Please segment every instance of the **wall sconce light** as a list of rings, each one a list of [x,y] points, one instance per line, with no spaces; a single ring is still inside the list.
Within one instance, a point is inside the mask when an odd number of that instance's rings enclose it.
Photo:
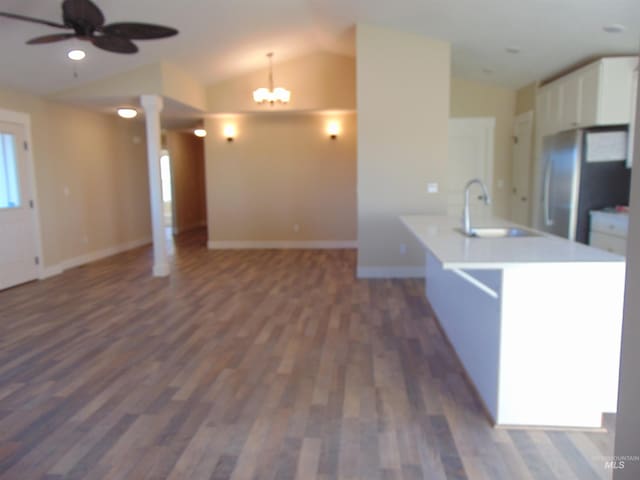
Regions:
[[[226,124],[223,129],[223,133],[227,140],[227,142],[233,142],[235,138],[237,135],[237,131],[235,125],[231,124]]]
[[[327,132],[332,140],[335,140],[340,133],[341,129],[340,124],[338,121],[332,121],[328,123],[327,128]]]
[[[203,138],[207,136],[207,132],[205,129],[199,128],[194,130],[194,135],[200,138]]]

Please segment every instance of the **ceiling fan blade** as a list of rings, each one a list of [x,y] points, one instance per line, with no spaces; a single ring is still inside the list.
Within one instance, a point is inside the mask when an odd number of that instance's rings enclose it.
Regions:
[[[90,37],[90,41],[97,47],[104,50],[116,53],[131,54],[138,52],[138,47],[133,42],[128,39],[116,36],[108,35],[102,35],[98,36]]]
[[[68,27],[62,24],[57,23],[25,16],[21,15],[4,12],[0,12],[0,16],[13,19],[35,23],[41,24],[57,28],[67,29]]]
[[[59,41],[67,40],[76,36],[73,32],[68,34],[55,34],[37,37],[30,40],[25,43],[31,45],[51,43]]]
[[[158,39],[170,37],[178,34],[178,30],[173,28],[159,25],[140,23],[125,22],[121,23],[114,23],[106,25],[99,30],[109,35],[114,35],[131,39],[137,40]]]
[[[105,20],[103,13],[94,3],[89,0],[65,0],[62,5],[64,22],[70,24],[77,24],[94,28],[102,26],[104,24]]]

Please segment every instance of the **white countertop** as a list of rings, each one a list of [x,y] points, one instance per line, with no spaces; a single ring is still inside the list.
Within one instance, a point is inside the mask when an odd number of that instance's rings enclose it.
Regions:
[[[589,213],[592,215],[603,215],[608,216],[614,218],[618,218],[622,219],[627,222],[628,222],[629,217],[629,213],[627,212],[621,212],[610,210],[591,210]]]
[[[608,262],[612,263],[625,262],[624,257],[541,232],[536,232],[541,236],[507,238],[470,238],[455,229],[462,227],[460,218],[447,216],[407,215],[399,218],[426,249],[436,256],[446,269],[499,269],[534,263]],[[493,226],[517,226],[498,217],[492,217],[475,220],[472,215],[472,227]]]

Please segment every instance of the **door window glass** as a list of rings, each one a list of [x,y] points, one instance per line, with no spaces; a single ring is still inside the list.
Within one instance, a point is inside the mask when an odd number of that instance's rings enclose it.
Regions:
[[[20,195],[15,142],[15,136],[7,133],[0,133],[0,208],[16,208],[20,206]]]

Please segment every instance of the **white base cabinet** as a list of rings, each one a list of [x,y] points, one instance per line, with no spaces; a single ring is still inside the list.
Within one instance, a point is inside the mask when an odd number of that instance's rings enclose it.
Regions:
[[[592,211],[590,214],[590,235],[589,244],[594,247],[626,257],[627,236],[628,230],[628,215],[623,213],[618,213],[598,211]]]
[[[466,270],[444,269],[442,263],[427,250],[426,275],[426,294],[442,327],[495,424],[503,426],[601,427],[602,412],[615,412],[617,405],[618,377],[623,307],[625,263],[533,263],[492,270]]]

